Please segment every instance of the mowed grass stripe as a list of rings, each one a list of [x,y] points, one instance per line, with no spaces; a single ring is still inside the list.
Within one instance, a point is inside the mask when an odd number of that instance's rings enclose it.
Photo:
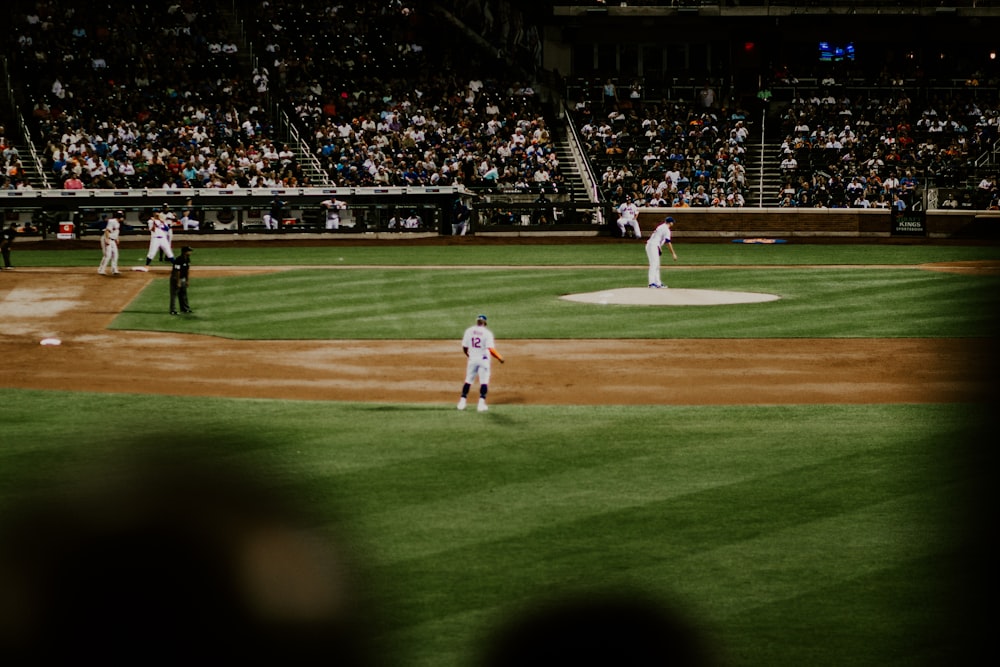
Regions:
[[[330,245],[306,247],[283,243],[279,246],[250,243],[242,247],[220,247],[209,239],[185,241],[196,248],[195,266],[452,266],[591,266],[614,265],[643,267],[646,262],[643,244],[635,242],[546,243],[534,242],[511,244],[501,240],[459,245],[418,245],[388,242],[365,245],[330,236]],[[740,265],[909,265],[937,262],[1000,259],[1000,246],[823,244],[791,243],[780,245],[755,245],[735,244],[725,240],[709,242],[689,242],[678,228],[675,238],[681,266]],[[100,260],[99,243],[95,236],[92,249],[65,249],[57,241],[40,248],[23,244],[15,246],[20,267],[49,267],[96,266]],[[122,250],[122,265],[143,264],[146,250],[141,236],[127,236],[124,242],[130,245]]]
[[[458,665],[496,619],[523,603],[559,591],[635,587],[684,604],[714,640],[737,653],[736,664],[822,664],[831,656],[868,656],[867,664],[891,664],[898,646],[885,637],[920,633],[927,616],[894,606],[920,599],[953,579],[959,561],[941,551],[961,542],[969,508],[955,491],[968,485],[969,443],[977,441],[977,412],[969,406],[861,406],[570,408],[507,406],[489,418],[418,406],[155,397],[156,420],[150,421],[150,397],[0,390],[5,416],[4,446],[0,454],[0,497],[5,511],[37,492],[63,493],[60,480],[80,478],[144,452],[168,449],[178,456],[211,461],[232,470],[259,470],[264,483],[281,489],[324,527],[337,533],[342,517],[370,569],[372,593],[387,621],[385,645],[397,647],[409,664],[442,664],[440,656],[454,656]],[[197,438],[177,439],[178,432],[199,434]]]
[[[979,625],[965,622],[966,609],[957,605],[954,592],[949,590],[955,580],[946,574],[948,565],[938,554],[931,556],[914,554],[891,567],[882,568],[848,580],[841,580],[727,616],[722,630],[715,630],[714,635],[730,645],[729,655],[737,657],[729,664],[742,665],[772,664],[777,665],[939,665],[971,662],[956,657],[966,655],[975,663],[982,638],[976,634]],[[919,588],[912,585],[913,580],[923,582]]]
[[[658,586],[666,585],[687,560],[717,562],[746,558],[771,563],[772,567],[792,569],[796,552],[800,558],[815,549],[839,554],[836,559],[849,573],[857,559],[895,559],[886,540],[911,554],[920,551],[918,545],[904,543],[915,536],[929,539],[943,519],[925,498],[942,490],[944,484],[927,485],[927,475],[895,476],[898,467],[858,480],[854,471],[876,458],[890,458],[891,451],[876,457],[860,453],[767,474],[725,470],[709,483],[678,456],[678,475],[696,480],[685,485],[667,475],[641,474],[639,462],[609,463],[603,468],[549,476],[534,482],[514,483],[453,499],[448,510],[435,503],[422,503],[411,512],[395,511],[391,521],[375,514],[366,520],[371,533],[396,535],[411,546],[419,546],[428,532],[444,538],[440,544],[425,543],[426,552],[398,561],[405,553],[381,554],[394,570],[431,571],[429,562],[443,557],[449,561],[490,563],[489,568],[497,577],[516,570],[529,588],[550,580],[576,583],[574,578],[599,552],[603,568],[617,580],[647,585],[659,579]],[[828,567],[814,568],[814,558],[801,562],[807,573],[835,576]],[[738,578],[754,568],[742,565],[729,575]]]
[[[802,623],[797,613],[781,614],[790,607],[808,615],[806,626],[843,627],[845,646],[850,647],[851,628],[877,637],[898,626],[896,608],[912,585],[855,589],[858,580],[895,579],[900,572],[913,572],[914,564],[928,560],[944,563],[943,550],[927,546],[927,528],[934,529],[933,522],[921,523],[912,520],[925,508],[920,499],[906,497],[798,525],[768,531],[752,539],[733,540],[714,549],[676,554],[669,548],[686,536],[671,534],[666,526],[658,544],[653,542],[646,526],[627,532],[608,521],[599,526],[572,526],[547,539],[548,548],[540,549],[535,535],[470,551],[448,561],[465,563],[460,570],[438,568],[424,559],[392,574],[423,582],[434,594],[434,615],[393,596],[382,601],[412,637],[446,617],[454,623],[470,623],[484,616],[501,616],[505,609],[495,601],[504,597],[507,610],[564,591],[635,590],[671,601],[689,613],[692,620],[713,642],[743,650],[757,644],[758,633],[774,632],[776,641],[784,641],[785,632],[774,629],[786,622]],[[802,647],[810,653],[830,651],[832,646],[813,637]],[[600,557],[604,576],[594,577],[587,564]],[[764,627],[753,621],[759,614],[774,615]],[[843,609],[868,609],[868,614],[854,617]],[[789,601],[812,600],[804,610]],[[868,644],[864,652],[878,651],[879,643]],[[595,537],[602,526],[609,529],[602,537]],[[760,664],[756,655],[750,664]]]
[[[191,287],[195,318],[163,318],[166,281],[155,281],[113,322],[114,329],[165,329],[248,339],[455,339],[476,312],[487,312],[498,339],[573,338],[898,337],[981,337],[995,334],[1000,277],[959,275],[908,269],[807,269],[730,271],[711,268],[665,274],[672,288],[727,290],[778,294],[782,299],[766,303],[713,306],[664,307],[582,304],[559,299],[563,295],[637,285],[633,270],[609,269],[394,271],[360,269],[351,272],[348,285],[333,282],[342,272],[323,270],[301,270],[269,275],[202,279]]]
[[[612,522],[625,525],[630,515],[646,518],[643,508],[660,502],[686,509],[688,496],[693,507],[707,505],[701,494],[719,494],[724,486],[745,501],[750,498],[742,488],[765,484],[776,489],[794,488],[816,501],[819,491],[809,487],[811,467],[802,468],[804,461],[831,471],[837,468],[833,459],[846,458],[845,468],[853,470],[860,465],[851,447],[838,445],[836,437],[810,442],[808,455],[798,451],[779,455],[772,451],[766,426],[756,426],[757,433],[751,438],[723,438],[698,446],[671,444],[674,437],[686,442],[697,435],[675,433],[677,427],[663,426],[671,436],[659,444],[613,446],[596,438],[582,443],[568,452],[554,452],[548,446],[533,447],[531,458],[508,453],[499,462],[460,456],[447,460],[432,458],[397,464],[395,471],[373,470],[340,482],[358,488],[373,488],[375,476],[394,478],[368,521],[375,521],[374,531],[402,534],[426,530],[426,517],[439,517],[450,538],[444,542],[422,544],[422,550],[409,555],[396,552],[393,558],[418,557],[480,541],[507,538],[505,531],[551,530],[553,525],[576,519],[580,514],[595,515],[610,511],[624,512]],[[715,529],[728,528],[735,534],[749,525],[738,509],[730,514],[739,518],[734,526],[713,519]],[[459,468],[463,474],[457,484],[447,472]],[[803,476],[785,486],[781,475]],[[835,487],[857,480],[832,479],[829,484]],[[430,497],[418,497],[413,490],[432,490]],[[719,445],[728,453],[724,461],[717,458]],[[416,548],[420,543],[415,538],[409,545]],[[448,514],[446,507],[462,508]],[[448,478],[446,487],[438,482]]]

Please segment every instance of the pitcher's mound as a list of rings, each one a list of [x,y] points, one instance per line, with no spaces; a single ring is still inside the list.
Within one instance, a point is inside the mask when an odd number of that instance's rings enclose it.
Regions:
[[[762,293],[670,288],[620,288],[588,293],[566,295],[560,298],[571,301],[606,305],[610,304],[627,305],[677,306],[719,305],[768,302],[780,299],[777,295]]]

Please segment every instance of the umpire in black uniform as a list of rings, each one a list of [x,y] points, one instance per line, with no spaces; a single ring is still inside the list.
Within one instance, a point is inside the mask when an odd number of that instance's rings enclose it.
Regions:
[[[0,252],[2,252],[3,265],[2,269],[13,269],[11,262],[11,248],[16,236],[16,225],[12,221],[7,228],[0,228]]]
[[[170,315],[178,315],[175,305],[179,304],[182,313],[192,313],[188,299],[188,288],[190,263],[190,257],[193,250],[190,246],[184,246],[179,254],[173,258],[170,282]]]

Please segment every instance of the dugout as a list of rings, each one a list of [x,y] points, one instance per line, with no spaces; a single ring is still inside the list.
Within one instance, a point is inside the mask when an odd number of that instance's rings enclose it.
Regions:
[[[52,232],[57,221],[73,221],[79,236],[100,231],[100,220],[118,210],[124,211],[127,224],[125,233],[145,231],[145,222],[151,213],[169,206],[179,220],[186,209],[199,223],[198,234],[318,233],[341,234],[386,232],[401,233],[450,233],[450,212],[456,198],[460,197],[470,202],[476,197],[473,193],[458,187],[434,188],[330,188],[132,190],[64,190],[6,191],[0,197],[0,208],[6,220],[18,223],[29,236]],[[348,207],[340,212],[341,223],[338,230],[327,230],[322,201],[335,198],[345,202]],[[264,214],[268,213],[275,197],[282,201],[282,215],[277,229],[269,229],[264,223]],[[28,224],[39,219],[45,224]]]
[[[8,191],[0,194],[0,206],[5,226],[14,221],[22,235],[55,238],[59,222],[73,222],[77,238],[99,234],[102,217],[120,209],[126,213],[124,235],[145,235],[147,216],[166,202],[178,214],[189,206],[202,224],[195,234],[220,237],[238,235],[310,234],[331,237],[367,234],[375,237],[398,238],[407,235],[451,235],[451,210],[456,198],[463,198],[472,210],[470,234],[505,236],[618,236],[613,209],[608,206],[566,200],[542,202],[501,197],[481,198],[463,188],[319,188],[288,190],[76,191]],[[639,224],[647,234],[667,214],[675,218],[677,238],[712,240],[744,237],[816,239],[875,239],[892,237],[892,219],[889,210],[867,209],[691,208],[640,208]],[[970,208],[944,209],[936,205],[945,198],[932,191],[928,195],[923,239],[992,240],[1000,239],[1000,212]],[[289,222],[275,231],[265,228],[262,219],[276,193],[282,197]],[[334,197],[348,203],[342,214],[340,230],[326,230],[321,201]],[[412,213],[421,221],[414,226],[398,223]]]

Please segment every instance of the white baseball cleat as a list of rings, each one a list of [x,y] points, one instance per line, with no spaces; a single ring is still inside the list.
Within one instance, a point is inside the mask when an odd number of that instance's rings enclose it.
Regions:
[[[488,408],[485,399],[480,398],[478,403],[477,410],[479,412],[484,412],[488,411]]]
[[[457,405],[457,409],[460,410],[464,410],[467,402],[465,397],[461,397]]]

